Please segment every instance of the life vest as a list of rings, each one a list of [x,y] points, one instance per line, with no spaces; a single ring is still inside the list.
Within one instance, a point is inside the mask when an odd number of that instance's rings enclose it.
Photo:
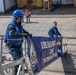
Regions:
[[[28,11],[28,14],[31,15],[31,13],[32,12]]]
[[[27,12],[28,16],[31,16],[31,12],[29,11]],[[25,14],[27,17],[26,13],[25,11]]]
[[[23,41],[23,37],[22,38],[19,38],[20,40],[12,40],[12,39],[11,40],[9,35],[8,27],[9,25],[13,25],[16,28],[16,31],[17,33],[22,33],[23,32],[23,27],[21,25],[18,27],[15,21],[13,20],[8,25],[6,29],[6,33],[5,33],[5,43],[9,45],[12,45],[12,46],[21,46]],[[10,39],[10,40],[9,39]]]

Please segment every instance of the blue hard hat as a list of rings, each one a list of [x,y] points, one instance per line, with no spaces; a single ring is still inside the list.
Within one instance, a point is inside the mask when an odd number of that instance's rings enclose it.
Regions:
[[[14,17],[19,17],[19,16],[23,17],[24,16],[22,12],[23,11],[18,9],[14,11],[13,14]]]

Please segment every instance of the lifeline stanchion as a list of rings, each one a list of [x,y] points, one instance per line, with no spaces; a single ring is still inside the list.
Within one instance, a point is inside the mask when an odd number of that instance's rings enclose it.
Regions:
[[[62,37],[62,44],[63,54],[66,54],[68,51],[67,45],[68,39],[66,37]]]
[[[17,75],[19,75],[21,69],[21,65],[20,64],[18,70]]]
[[[25,48],[25,60],[26,68],[28,71],[29,75],[34,75],[33,71],[32,70],[31,66],[30,64],[30,68],[29,70],[28,65],[26,61],[26,57],[28,56],[26,50],[26,39],[24,40]],[[29,61],[29,58],[28,59]]]
[[[2,36],[0,36],[0,73],[1,75],[1,71],[2,61]]]
[[[24,63],[22,58],[22,62],[19,66],[18,70],[17,75],[19,75],[22,68],[22,73],[20,74],[24,75]]]

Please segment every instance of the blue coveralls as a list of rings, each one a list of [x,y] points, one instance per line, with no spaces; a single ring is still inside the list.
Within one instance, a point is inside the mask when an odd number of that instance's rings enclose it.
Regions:
[[[57,43],[58,41],[58,35],[61,36],[61,35],[58,30],[58,29],[53,26],[52,29],[51,27],[48,33],[48,34],[52,40],[56,40]],[[62,46],[58,46],[57,45],[58,49],[60,49],[61,52],[58,52],[59,57],[60,56],[63,56]],[[53,35],[57,35],[56,36],[54,39]],[[62,40],[61,38],[61,40],[60,43]]]
[[[59,29],[54,27],[54,25],[51,29],[50,27],[50,31],[49,29],[48,35],[52,36],[54,35],[58,36],[56,35],[60,35],[61,37],[61,35],[58,30]]]

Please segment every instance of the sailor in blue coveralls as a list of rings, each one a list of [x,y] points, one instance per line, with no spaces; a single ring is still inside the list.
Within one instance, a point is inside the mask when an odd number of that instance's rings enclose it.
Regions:
[[[57,26],[57,22],[52,23],[54,24],[54,26],[50,28],[49,32],[48,33],[49,36],[61,36],[60,32],[58,30]]]
[[[13,15],[13,20],[9,23],[6,29],[5,38],[5,42],[7,45],[9,49],[9,51],[12,56],[14,60],[20,59],[23,55],[22,47],[23,37],[27,38],[28,36],[32,37],[32,34],[28,34],[30,33],[23,29],[23,28],[21,24],[23,16],[24,16],[21,10],[16,10],[14,11],[12,17]],[[15,67],[15,74],[13,75],[16,75],[18,68],[19,65],[18,65],[16,66]],[[11,40],[14,39],[16,40]],[[9,39],[10,39],[10,40],[9,41]],[[17,40],[18,39],[20,40]]]
[[[58,30],[57,26],[57,22],[53,22],[54,26],[50,28],[50,31],[49,29],[48,34],[52,40],[56,40],[56,42],[58,42],[58,38],[56,37],[61,37],[62,39],[62,37],[59,31]],[[62,48],[63,47],[59,45],[57,46],[58,48],[58,55],[61,56],[63,55]],[[53,37],[54,37],[54,38],[53,39]],[[60,42],[60,41],[59,40],[59,42]]]

